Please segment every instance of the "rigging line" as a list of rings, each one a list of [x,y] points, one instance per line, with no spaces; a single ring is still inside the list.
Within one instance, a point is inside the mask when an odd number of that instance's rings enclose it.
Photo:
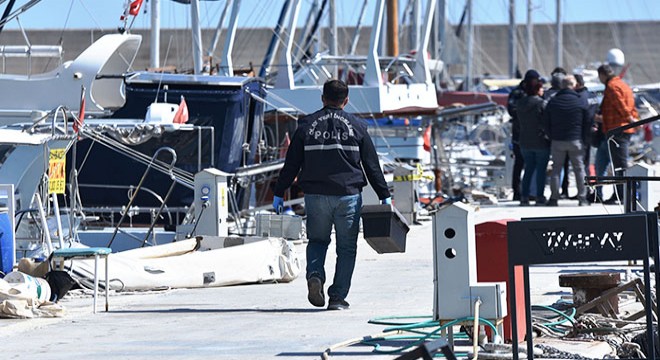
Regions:
[[[305,114],[305,112],[295,106],[283,98],[268,90],[269,89],[265,89],[263,90],[267,93],[266,94],[275,99],[288,106],[297,112],[303,114]],[[260,99],[266,104],[272,106],[277,110],[283,113],[287,114],[286,112],[281,110],[276,106],[264,99],[259,98],[259,97],[254,94],[250,94],[258,100]],[[293,116],[289,114],[288,116],[294,117]]]
[[[161,72],[157,88],[157,92],[155,97],[154,102],[158,103],[158,98],[161,88],[162,81],[165,73],[164,68]],[[167,64],[167,60],[169,55],[170,48],[172,43],[172,36],[170,36],[167,49],[166,52],[165,58],[163,63],[163,67]]]
[[[148,164],[152,158],[124,144],[105,135],[98,131],[88,129],[84,133],[94,140],[107,147],[118,152],[122,152],[128,156],[133,158],[139,162],[142,162]],[[175,167],[172,168],[172,172],[189,181],[192,183],[193,175],[186,171]],[[167,174],[169,174],[169,165],[160,160],[156,159],[152,162],[152,165]]]
[[[73,4],[75,0],[70,0],[70,4],[64,24],[60,33],[58,43],[61,47],[63,43],[63,35],[69,20],[73,6]],[[47,60],[42,72],[46,72],[47,69],[51,62],[52,58],[50,56]]]
[[[93,14],[87,7],[84,0],[80,0],[79,2],[87,13],[89,17],[93,20],[96,25],[98,30],[100,30],[103,35],[105,32],[103,28],[99,22]]]
[[[246,26],[244,29],[247,28],[248,30],[245,36],[245,43],[250,44],[255,36],[257,32],[254,27],[248,26],[250,25],[257,24],[259,20],[267,17],[268,10],[268,6],[260,6],[258,12],[256,11],[251,12],[245,22]],[[235,55],[233,58],[239,58],[243,56],[248,49],[248,45],[243,47],[239,47],[234,49]]]

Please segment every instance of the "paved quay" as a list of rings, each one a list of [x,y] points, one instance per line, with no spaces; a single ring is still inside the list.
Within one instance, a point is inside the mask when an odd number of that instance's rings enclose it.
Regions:
[[[346,300],[352,305],[348,311],[330,311],[312,307],[307,301],[304,274],[291,283],[242,285],[217,288],[167,290],[110,295],[110,312],[93,314],[90,297],[66,297],[60,302],[68,312],[63,318],[22,320],[0,319],[1,359],[143,359],[148,358],[171,359],[318,359],[324,350],[333,345],[352,339],[379,333],[386,327],[367,323],[370,319],[388,316],[431,316],[433,308],[433,281],[432,224],[430,217],[424,217],[419,225],[412,226],[408,237],[406,253],[397,254],[378,254],[360,237],[358,259],[350,295]],[[622,207],[597,205],[577,208],[577,201],[562,200],[559,207],[520,207],[514,202],[478,207],[475,213],[476,223],[505,218],[510,218],[622,213]],[[557,276],[565,267],[531,267],[532,298],[535,304],[551,305],[562,295],[570,295],[570,289],[559,288]],[[331,353],[331,358],[348,359],[394,359],[396,355],[374,354],[370,346],[350,346]],[[334,267],[334,257],[329,254],[327,269]],[[304,245],[298,245],[298,249],[304,257]]]

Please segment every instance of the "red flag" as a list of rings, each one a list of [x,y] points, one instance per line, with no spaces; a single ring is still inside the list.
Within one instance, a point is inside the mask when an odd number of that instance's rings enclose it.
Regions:
[[[429,125],[425,130],[423,134],[423,146],[424,150],[430,152],[431,150],[431,125]]]
[[[83,85],[81,88],[81,97],[80,106],[77,118],[74,118],[73,127],[74,132],[77,134],[82,126],[84,120],[85,106],[85,88]]]
[[[137,16],[141,7],[143,0],[135,0],[131,2],[129,6],[129,14],[135,16]]]
[[[189,114],[188,110],[187,105],[183,96],[181,96],[181,101],[179,105],[179,107],[175,114],[173,119],[173,123],[179,124],[183,124],[187,122],[189,118]]]

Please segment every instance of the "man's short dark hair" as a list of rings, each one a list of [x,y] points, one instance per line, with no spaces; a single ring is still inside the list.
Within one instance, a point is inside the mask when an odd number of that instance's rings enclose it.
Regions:
[[[557,67],[551,72],[551,76],[556,74],[560,74],[567,75],[567,71],[562,67]]]
[[[323,87],[323,98],[327,101],[338,104],[343,103],[348,96],[349,90],[347,85],[343,81],[334,79],[326,82]]]
[[[608,77],[610,77],[614,75],[614,72],[611,66],[607,64],[604,64],[602,65],[597,68],[598,74],[602,74]]]

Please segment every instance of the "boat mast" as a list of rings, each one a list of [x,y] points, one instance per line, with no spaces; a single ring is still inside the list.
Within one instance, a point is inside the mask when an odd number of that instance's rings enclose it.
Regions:
[[[467,14],[467,58],[466,69],[465,86],[463,86],[463,91],[470,91],[472,88],[472,76],[473,58],[474,48],[472,16],[472,0],[467,0],[466,6]]]
[[[221,60],[221,64],[222,64],[220,73],[225,76],[234,76],[233,67],[232,55],[233,47],[237,29],[240,6],[241,6],[241,0],[235,0],[233,3],[228,32],[226,36],[225,43],[223,51]]]
[[[515,14],[515,0],[509,0],[509,49],[509,77],[514,78],[516,74],[517,58],[517,51],[516,47],[517,41]]]
[[[150,67],[154,69],[160,67],[160,0],[151,0],[151,24],[150,47]]]
[[[190,11],[192,30],[192,50],[193,56],[194,74],[198,75],[202,73],[202,66],[203,68],[202,56],[201,29],[199,19],[199,0],[191,0],[191,6]]]
[[[329,49],[330,55],[334,56],[338,56],[338,40],[336,12],[336,0],[330,0],[329,5],[329,11],[330,43]],[[332,69],[333,77],[337,79],[338,73],[338,67],[333,65]]]
[[[2,17],[0,21],[0,31],[1,33],[3,29],[11,12],[16,1],[17,0],[10,0],[5,9],[3,13]]]
[[[283,31],[284,27],[284,22],[288,13],[289,13],[291,5],[291,0],[286,0],[283,6],[279,16],[278,21],[273,33],[260,70],[259,75],[264,80],[268,74],[274,58],[274,54],[276,53]]]
[[[527,24],[526,29],[527,37],[526,35],[527,45],[527,69],[531,69],[533,61],[533,24],[532,15],[533,17],[532,10],[532,0],[527,0]]]
[[[387,45],[388,55],[390,56],[397,57],[399,53],[398,25],[398,0],[388,0],[387,5],[387,20],[388,24],[387,29],[387,37],[388,47]]]
[[[358,19],[358,21],[356,25],[354,34],[350,47],[349,55],[354,55],[356,50],[360,35],[360,31],[362,27],[362,24],[366,10],[368,0],[364,0],[362,5]]]
[[[556,0],[556,32],[557,36],[556,51],[556,66],[561,68],[562,64],[563,42],[563,32],[561,20],[561,0]]]
[[[220,17],[210,45],[207,51],[207,55],[210,59],[214,53],[222,31],[222,27],[225,21],[226,16],[229,8],[231,7],[233,0],[227,0],[224,7]]]

